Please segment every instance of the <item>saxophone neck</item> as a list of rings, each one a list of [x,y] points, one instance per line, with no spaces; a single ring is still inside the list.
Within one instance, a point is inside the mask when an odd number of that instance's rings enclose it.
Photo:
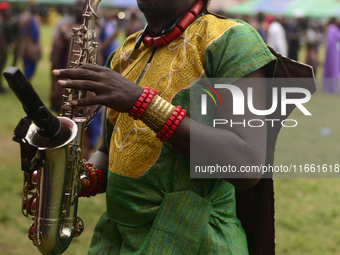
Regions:
[[[83,14],[84,12],[84,18],[88,18],[94,20],[99,18],[99,15],[97,13],[98,6],[101,1],[102,0],[86,0],[84,7]]]
[[[98,6],[101,1],[102,0],[89,0],[89,2],[90,2],[93,9],[93,10],[97,11]]]

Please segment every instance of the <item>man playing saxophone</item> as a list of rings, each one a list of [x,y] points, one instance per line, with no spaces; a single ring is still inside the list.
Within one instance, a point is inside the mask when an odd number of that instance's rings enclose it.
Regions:
[[[147,28],[128,37],[121,47],[111,55],[107,62],[107,67],[85,64],[76,69],[53,70],[52,75],[58,79],[59,87],[92,91],[96,96],[71,101],[72,106],[103,105],[107,107],[107,117],[101,145],[97,151],[89,160],[92,170],[94,182],[82,182],[92,187],[82,194],[88,196],[100,192],[107,192],[107,210],[98,221],[89,250],[90,254],[248,254],[247,237],[236,214],[235,189],[247,189],[255,185],[262,176],[258,173],[244,173],[243,178],[205,179],[190,179],[190,153],[194,150],[203,158],[210,158],[220,165],[260,165],[265,163],[266,151],[266,127],[255,129],[227,127],[213,128],[190,119],[190,89],[193,84],[192,79],[215,77],[232,78],[234,83],[245,95],[248,87],[252,87],[256,109],[266,109],[266,96],[267,86],[265,82],[246,83],[243,78],[265,78],[267,73],[273,74],[273,69],[269,68],[276,60],[254,29],[242,21],[218,17],[207,12],[208,0],[137,0],[139,8],[144,14],[148,24]],[[255,115],[247,110],[244,116],[232,116],[232,96],[229,90],[223,90],[220,94],[223,105],[218,105],[218,119],[229,119],[233,117],[235,121],[254,119]],[[96,190],[92,183],[100,183]],[[264,121],[266,116],[255,116]]]

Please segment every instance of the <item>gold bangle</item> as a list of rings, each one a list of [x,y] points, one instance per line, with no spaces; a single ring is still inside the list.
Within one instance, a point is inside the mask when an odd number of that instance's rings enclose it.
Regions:
[[[140,118],[148,127],[156,133],[158,133],[162,128],[175,109],[176,107],[171,104],[161,97],[157,95],[156,95],[151,102],[143,114]]]

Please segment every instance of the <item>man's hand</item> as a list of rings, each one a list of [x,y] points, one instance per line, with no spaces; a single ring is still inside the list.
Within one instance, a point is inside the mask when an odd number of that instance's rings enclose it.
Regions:
[[[143,89],[111,69],[104,67],[88,64],[86,64],[76,69],[71,69],[53,70],[52,74],[54,77],[68,80],[59,80],[57,84],[61,87],[82,90],[91,91],[95,93],[95,96],[70,102],[75,106],[78,105],[78,106],[99,105],[99,104],[104,105],[119,112],[129,112],[142,93]]]

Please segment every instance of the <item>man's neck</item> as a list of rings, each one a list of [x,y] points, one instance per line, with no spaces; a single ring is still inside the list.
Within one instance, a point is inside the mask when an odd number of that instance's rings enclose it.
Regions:
[[[167,10],[165,12],[153,13],[144,13],[146,19],[148,23],[149,30],[152,35],[153,36],[157,36],[161,35],[163,31],[174,24],[178,18],[184,14],[189,11],[192,6],[196,1],[197,0],[192,0],[190,1],[183,1],[182,4],[178,4],[176,7],[172,6]]]
[[[173,20],[166,20],[163,18],[157,19],[153,18],[155,19],[147,19],[148,23],[149,31],[152,36],[157,36],[161,35],[164,30],[172,23],[178,18],[176,18]]]

